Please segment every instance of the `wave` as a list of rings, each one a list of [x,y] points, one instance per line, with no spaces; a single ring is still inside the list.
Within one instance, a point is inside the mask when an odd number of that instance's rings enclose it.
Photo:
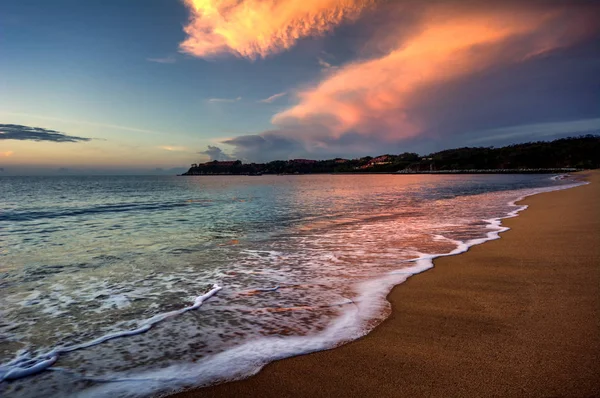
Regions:
[[[193,305],[177,310],[159,314],[141,322],[141,326],[133,330],[124,331],[107,334],[96,339],[76,345],[56,348],[35,358],[31,358],[25,353],[5,364],[0,365],[0,382],[14,380],[22,378],[36,374],[48,369],[57,361],[60,355],[98,345],[110,340],[142,334],[148,331],[157,324],[165,320],[199,308],[205,302],[223,288],[217,285],[213,285],[212,289],[203,295],[196,297]]]
[[[347,310],[332,324],[321,332],[306,336],[284,337],[266,337],[253,340],[193,363],[177,364],[162,369],[146,371],[135,374],[114,374],[111,378],[95,379],[104,382],[83,392],[86,397],[108,397],[113,395],[139,397],[179,390],[193,385],[199,387],[213,385],[222,382],[244,379],[258,373],[266,364],[281,359],[331,349],[366,335],[390,313],[390,303],[385,299],[393,287],[404,282],[409,278],[434,267],[434,260],[439,257],[452,256],[466,252],[473,246],[500,238],[500,234],[510,229],[502,225],[502,220],[514,217],[529,206],[515,204],[526,197],[542,193],[566,189],[588,184],[586,181],[562,186],[534,189],[509,202],[509,206],[517,208],[501,217],[483,220],[488,230],[486,237],[462,241],[454,240],[441,236],[436,237],[456,243],[456,248],[448,253],[421,254],[416,258],[403,261],[414,265],[390,272],[382,276],[359,284],[359,296],[346,306]],[[383,306],[389,309],[384,317],[379,317]],[[264,291],[275,291],[278,287],[259,290]]]
[[[565,179],[571,176],[568,174],[559,174],[551,177],[550,176],[550,180],[555,181],[560,181]]]
[[[61,209],[45,211],[0,211],[0,221],[27,221],[78,216],[91,214],[108,213],[116,213],[138,211],[157,211],[174,209],[190,205],[190,203],[199,203],[190,201],[184,202],[179,201],[168,203],[127,203],[106,205],[102,205],[91,207]]]

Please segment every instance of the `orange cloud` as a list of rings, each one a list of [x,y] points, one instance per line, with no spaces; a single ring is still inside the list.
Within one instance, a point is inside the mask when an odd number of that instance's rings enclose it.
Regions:
[[[0,156],[7,157],[9,157],[13,155],[14,153],[14,151],[8,151],[4,152],[0,152]]]
[[[324,126],[332,138],[338,138],[348,132],[371,135],[390,140],[412,137],[423,132],[422,122],[411,115],[410,106],[413,100],[423,89],[432,87],[494,67],[522,61],[569,44],[581,36],[587,26],[585,13],[554,9],[538,10],[530,9],[458,10],[438,5],[426,10],[413,35],[407,38],[400,39],[401,35],[393,30],[387,32],[384,41],[393,43],[392,51],[379,58],[348,64],[329,74],[315,87],[299,92],[297,105],[274,116],[272,122],[283,131],[298,132],[298,127],[314,125]],[[307,129],[301,138],[310,141],[312,133],[317,141],[324,129]]]
[[[227,52],[253,59],[282,51],[291,47],[301,38],[324,35],[342,22],[356,19],[365,8],[375,0],[183,0],[191,13],[190,23],[183,28],[188,37],[179,45],[183,52],[200,57],[208,57]]]

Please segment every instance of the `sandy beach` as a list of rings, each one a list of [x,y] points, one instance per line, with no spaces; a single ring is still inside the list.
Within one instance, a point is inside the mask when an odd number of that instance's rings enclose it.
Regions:
[[[474,247],[465,254],[437,259],[434,269],[414,277],[393,289],[388,298],[394,308],[391,316],[366,337],[332,350],[287,359],[270,364],[255,376],[245,380],[179,393],[176,397],[247,396],[275,397],[306,396],[564,396],[581,397],[600,396],[600,172],[590,172],[581,175],[593,184],[562,191],[540,194],[523,200],[530,207],[515,218],[504,220],[510,231],[503,233],[501,239]]]

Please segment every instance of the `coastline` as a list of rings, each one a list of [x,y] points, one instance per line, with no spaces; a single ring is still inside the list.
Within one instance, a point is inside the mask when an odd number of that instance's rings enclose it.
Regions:
[[[503,225],[512,229],[502,234],[502,239],[473,247],[466,253],[434,260],[435,268],[394,288],[388,296],[393,308],[391,316],[365,337],[335,349],[286,359],[269,364],[258,374],[248,379],[175,394],[179,398],[205,396],[397,396],[401,395],[466,396],[497,395],[508,396],[587,396],[600,394],[600,243],[600,210],[597,205],[600,172],[584,173],[591,184],[562,191],[548,192],[529,197],[518,203],[532,206],[518,217],[503,220]]]
[[[271,175],[286,176],[309,175],[422,175],[435,175],[439,174],[444,175],[484,174],[555,174],[580,172],[582,169],[568,168],[541,168],[537,169],[468,169],[462,170],[458,169],[454,170],[422,171],[412,170],[386,171],[339,172],[289,173],[243,173],[239,174],[229,173],[187,174],[189,173],[178,174],[177,176],[192,177],[221,176],[254,176]]]

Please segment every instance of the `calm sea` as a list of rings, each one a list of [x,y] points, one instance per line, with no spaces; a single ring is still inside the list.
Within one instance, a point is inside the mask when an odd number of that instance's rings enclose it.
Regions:
[[[247,376],[274,359],[329,348],[365,334],[389,314],[389,304],[384,300],[391,287],[432,266],[431,259],[438,255],[459,253],[474,244],[496,237],[501,228],[499,218],[515,214],[520,208],[511,203],[523,196],[578,184],[570,178],[558,179],[547,175],[435,176],[379,175],[307,176],[149,177],[0,177],[0,395],[10,397],[61,396],[141,396]]]

